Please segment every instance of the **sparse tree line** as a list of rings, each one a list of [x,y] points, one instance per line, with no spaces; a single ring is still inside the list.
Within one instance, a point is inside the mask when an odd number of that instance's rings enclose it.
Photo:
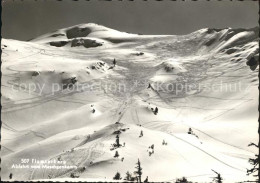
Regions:
[[[136,169],[133,173],[131,173],[128,171],[127,171],[125,176],[123,180],[130,182],[140,182],[138,183],[144,182],[148,182],[148,175],[144,181],[142,181],[142,169],[140,160],[138,158],[138,162],[136,164],[135,170]],[[121,174],[118,171],[113,178],[115,180],[122,180]]]
[[[128,171],[126,172],[124,177],[121,176],[120,172],[116,172],[115,177],[114,175],[113,179],[116,180],[131,182],[139,182],[137,183],[145,182],[149,182],[148,175],[143,181],[142,177],[142,173],[143,174],[140,160],[138,158],[138,160],[135,167],[136,170],[132,173]],[[253,174],[254,177],[258,177],[259,167],[259,155],[255,153],[255,158],[251,158],[250,157],[249,162],[253,167],[249,169],[247,169],[247,175],[249,175]],[[125,128],[127,129],[122,129],[116,130],[112,133],[116,135],[116,138],[115,143],[112,144],[112,150],[125,146],[125,143],[121,144],[120,141],[119,135],[121,134],[121,131],[125,131],[130,128]],[[215,177],[211,177],[212,179],[211,183],[224,183],[222,175],[214,170],[211,170],[216,174]],[[70,175],[71,178],[79,178],[81,173],[85,171],[87,167],[82,167],[84,168],[79,169],[79,172],[72,172]],[[180,178],[176,179],[174,183],[196,183],[191,181],[190,181],[185,177]],[[150,156],[155,153],[154,152],[155,147],[153,143],[148,149],[149,155]],[[240,182],[238,183],[253,182],[258,183],[259,179],[255,178],[257,179],[253,181],[248,181],[250,180]],[[196,136],[192,129],[190,128],[189,127],[188,134],[194,135]],[[115,151],[114,158],[119,158],[120,155],[119,155],[118,151]],[[251,143],[247,146],[253,146],[257,148],[259,148],[259,146],[254,143]],[[140,132],[139,138],[143,137],[144,133],[142,129]],[[13,173],[9,173],[9,180],[13,179]],[[163,140],[161,145],[167,145],[167,141]],[[122,163],[124,161],[124,157],[122,157],[121,159]],[[73,147],[70,152],[74,152],[74,148]],[[61,160],[61,156],[60,156],[56,159]],[[53,178],[50,176],[48,176],[49,179]],[[90,164],[94,163],[91,160]],[[118,121],[116,124],[120,124]],[[90,107],[94,107],[93,105]]]
[[[128,129],[122,129],[114,131],[113,134],[116,134],[116,138],[115,143],[111,144],[111,148],[110,149],[111,151],[121,147],[125,147],[125,141],[122,146],[121,142],[120,144],[120,139],[119,135],[121,134],[121,131],[125,131],[130,128],[126,128]],[[149,146],[147,151],[150,157],[153,153],[154,155],[154,144],[150,145],[152,146]],[[141,130],[140,133],[139,138],[143,137],[144,135],[143,130]],[[118,152],[119,151],[116,151],[114,157],[117,158],[120,156]],[[162,142],[162,145],[168,145],[168,144],[164,139]],[[124,159],[124,158],[125,157],[121,158],[121,161],[125,160]],[[119,122],[115,123],[118,124],[119,124]]]
[[[148,177],[147,175],[143,181],[142,178],[142,169],[140,160],[138,158],[138,161],[135,168],[136,169],[132,174],[128,171],[127,171],[124,177],[125,178],[122,178],[120,173],[116,172],[115,176],[112,178],[115,180],[120,180],[130,182],[139,182],[137,183],[145,182],[149,182]],[[250,180],[240,182],[238,183],[253,182],[258,183],[259,181],[258,172],[259,174],[259,154],[255,154],[255,158],[249,158],[249,162],[253,167],[249,169],[247,169],[247,175],[249,175],[254,174],[252,175],[257,178],[253,181],[248,181]],[[110,150],[114,150],[121,147],[125,147],[125,142],[121,145],[119,136],[121,133],[121,131],[125,131],[130,128],[126,128],[124,129],[120,129],[113,132],[116,136],[115,144],[114,142]],[[219,173],[214,170],[211,170],[217,175],[214,177],[212,177],[212,182],[210,183],[223,183],[223,178],[220,173]],[[81,173],[85,171],[87,167],[84,167],[79,170],[79,172],[72,172],[70,175],[71,178],[78,178],[80,177],[78,173],[81,172]],[[187,177],[183,177],[175,180],[175,183],[192,183],[194,182],[188,181]],[[148,151],[150,157],[154,152],[154,144],[150,145],[148,148],[147,152]],[[194,136],[198,137],[193,131],[190,127],[187,133]],[[119,158],[120,155],[119,155],[118,151],[115,151],[114,158]],[[253,146],[257,148],[259,148],[259,146],[254,143],[251,143],[247,146]],[[140,132],[139,138],[141,138],[145,135],[142,129]],[[13,173],[9,173],[9,180],[13,179]],[[94,114],[95,112],[94,105],[91,105],[92,111]],[[167,143],[163,138],[162,145],[167,145]],[[59,162],[61,160],[61,156],[59,156],[58,158]],[[124,157],[122,157],[121,159],[122,163],[124,161]],[[74,148],[73,147],[70,152],[74,152]],[[94,163],[91,160],[90,164]],[[116,124],[121,124],[118,122],[116,122]],[[51,179],[53,177],[47,176]],[[90,138],[90,136],[87,137]]]
[[[137,170],[132,173],[131,174],[128,170],[124,178],[122,178],[120,173],[118,171],[113,178],[115,180],[122,180],[130,182],[148,182],[148,175],[145,180],[142,180],[142,169],[140,160],[138,158],[138,162],[135,164],[138,165],[134,168]],[[247,170],[247,175],[253,174],[259,172],[259,155],[255,154],[255,158],[251,158],[249,159],[249,163],[253,165],[253,168]],[[223,183],[223,178],[220,173],[219,173],[214,170],[211,170],[217,175],[214,177],[212,177],[212,182],[210,183]],[[116,137],[116,142],[112,146],[118,148],[122,146],[120,143],[119,138],[119,134],[122,132],[118,130],[113,133],[118,135]],[[180,178],[176,179],[175,183],[194,183],[190,181],[185,177]],[[148,152],[150,157],[154,152],[154,144],[148,147]],[[198,137],[193,131],[190,127],[188,130],[188,134],[196,136],[198,139]],[[143,137],[144,133],[142,129],[140,132],[139,138]],[[116,151],[114,157],[118,159],[119,155],[118,151]],[[258,148],[257,144],[251,143],[250,142],[249,146],[254,146]],[[167,145],[167,141],[163,140],[161,145]],[[242,181],[245,182],[258,182],[259,178],[254,181]],[[123,158],[120,160],[122,161],[125,159]],[[253,175],[256,177],[259,175]],[[124,145],[125,147],[125,142]]]
[[[124,178],[122,178],[120,173],[118,172],[116,172],[115,177],[114,175],[113,180],[122,180],[129,182],[135,182],[139,183],[144,182],[149,182],[148,177],[147,175],[143,181],[142,178],[142,174],[143,174],[140,160],[138,158],[138,161],[135,168],[136,170],[132,173],[131,174],[128,170]],[[215,178],[214,176],[211,183],[223,183],[223,179],[220,173],[216,172],[217,171],[211,170],[216,174]],[[175,183],[192,183],[194,182],[188,181],[189,180],[185,177],[180,178],[176,179]]]
[[[126,173],[123,179],[122,174],[121,176],[120,172],[116,172],[116,173],[113,178],[115,180],[125,181],[130,182],[139,182],[137,183],[145,182],[149,182],[148,177],[147,175],[143,181],[142,178],[142,169],[140,160],[138,158],[138,161],[135,168],[136,170],[132,173],[131,174],[128,170]],[[120,144],[119,134],[121,134],[121,128],[120,130],[116,130],[113,134],[116,134],[116,140],[114,144],[112,144],[112,148],[109,150],[113,150],[119,148],[123,146],[122,144]],[[217,176],[213,177],[212,183],[223,183],[223,179],[220,173],[216,172],[217,171],[212,170],[216,175]],[[181,178],[176,179],[175,183],[192,183],[194,182],[188,181],[189,180],[185,177]],[[154,152],[155,147],[153,143],[152,145],[148,147],[148,151],[150,157]],[[118,158],[120,156],[117,150],[115,153],[114,158]],[[139,138],[143,137],[144,135],[143,130],[141,130],[140,133]],[[188,133],[190,134],[194,134],[191,128],[190,127]],[[163,138],[162,145],[166,145],[168,144]],[[122,157],[121,160],[122,162],[124,159],[124,157]],[[119,124],[119,122],[115,123],[118,124]],[[125,142],[124,144],[125,147]]]
[[[143,181],[142,178],[142,169],[140,160],[138,158],[138,161],[135,168],[136,169],[132,174],[131,172],[127,171],[124,177],[125,178],[122,178],[120,173],[116,172],[115,176],[112,178],[115,180],[119,180],[131,182],[137,182],[139,183],[144,182],[148,182],[148,175]],[[247,169],[247,175],[249,175],[253,174],[254,177],[258,177],[259,167],[259,155],[255,153],[255,158],[251,158],[250,157],[249,162],[253,167],[249,169]],[[130,128],[125,128],[127,129],[120,129],[113,132],[116,136],[115,144],[114,142],[112,145],[111,151],[112,150],[125,146],[125,143],[121,144],[120,141],[119,134],[121,134],[121,131],[125,131]],[[220,173],[219,173],[214,170],[211,170],[217,175],[212,179],[212,183],[223,183],[223,178]],[[190,181],[185,177],[180,178],[176,179],[175,183],[194,183]],[[154,152],[154,144],[153,144],[148,148],[149,156],[150,156],[155,153]],[[78,173],[73,171],[70,175],[71,178],[78,178],[80,177]],[[248,181],[250,180],[240,182],[240,183],[251,182],[255,182],[255,183],[259,182],[259,178],[255,178],[257,179],[253,181]],[[118,151],[115,151],[114,159],[115,158],[119,158],[120,155],[119,155]],[[251,143],[247,146],[253,146],[257,148],[259,148],[259,146],[254,143]],[[188,134],[195,135],[191,128],[189,128],[188,133]],[[139,138],[143,137],[144,135],[143,130],[141,130],[140,133]],[[9,180],[13,179],[13,173],[9,173]],[[162,145],[167,145],[167,141],[163,140]],[[81,170],[81,172],[85,171],[87,167],[82,167],[85,168]],[[124,157],[122,157],[121,159],[122,163],[124,161]],[[59,155],[58,160],[61,160],[61,157]],[[71,152],[75,151],[72,147]],[[116,124],[120,124],[118,121]],[[92,162],[89,163],[92,164]],[[53,177],[48,177],[51,178]]]

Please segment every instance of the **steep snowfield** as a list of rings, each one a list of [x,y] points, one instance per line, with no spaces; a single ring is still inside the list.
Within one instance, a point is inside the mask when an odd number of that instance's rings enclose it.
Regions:
[[[220,173],[226,182],[252,180],[246,174],[246,169],[251,167],[247,160],[253,157],[257,150],[248,146],[249,142],[257,142],[258,70],[258,28],[246,30],[242,29],[203,29],[184,36],[149,36],[124,33],[95,24],[82,24],[49,33],[27,42],[2,39],[2,85],[1,89],[2,121],[1,178],[9,181],[9,173],[13,174],[13,180],[35,180],[54,179],[63,181],[73,175],[78,177],[70,180],[111,181],[118,170],[124,179],[126,171],[133,172],[139,157],[143,171],[143,180],[147,175],[150,181],[172,181],[184,176],[192,181],[210,182],[214,175],[212,169]],[[12,164],[19,164],[22,158],[49,160],[60,159],[67,162],[67,165],[75,165],[78,169],[11,169]],[[110,149],[116,140],[117,133],[122,146],[116,149]],[[149,157],[150,145],[154,145],[154,152]],[[119,152],[119,158],[114,158],[115,151]],[[158,110],[157,116],[153,111],[157,106]],[[190,127],[193,133],[188,133]],[[115,67],[113,62],[114,58],[116,62]],[[139,137],[142,130],[143,136]],[[168,145],[163,145],[164,140]]]

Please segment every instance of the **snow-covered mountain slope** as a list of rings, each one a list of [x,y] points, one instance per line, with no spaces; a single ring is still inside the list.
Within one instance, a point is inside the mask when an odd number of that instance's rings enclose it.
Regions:
[[[50,179],[65,180],[64,178],[93,181],[111,181],[118,170],[123,178],[127,171],[134,172],[137,160],[140,159],[143,170],[143,180],[147,175],[150,181],[171,181],[184,176],[193,181],[209,183],[214,175],[212,169],[220,173],[226,182],[233,182],[253,179],[246,175],[246,169],[251,167],[247,159],[254,157],[255,150],[247,145],[257,141],[258,93],[258,29],[202,29],[187,35],[177,36],[166,35],[162,36],[128,34],[94,24],[82,24],[49,33],[27,42],[2,39],[2,85],[1,89],[2,119],[1,178],[9,181],[9,174],[13,174],[13,180],[35,180]],[[18,164],[25,158],[33,159],[60,160],[66,161],[67,165],[76,166],[78,169],[19,169],[11,168],[13,164]],[[116,149],[110,149],[116,140],[118,134],[121,146]],[[119,157],[113,157],[118,150]],[[157,106],[158,113],[153,112]],[[152,152],[150,146],[155,145]],[[143,136],[139,137],[142,130]],[[168,145],[163,145],[163,140]]]

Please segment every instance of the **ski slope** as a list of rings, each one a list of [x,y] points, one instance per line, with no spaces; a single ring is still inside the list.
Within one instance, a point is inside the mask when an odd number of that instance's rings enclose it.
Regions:
[[[253,157],[257,150],[247,145],[257,141],[258,95],[258,80],[257,75],[259,71],[258,28],[248,29],[202,29],[187,35],[141,35],[125,33],[96,24],[90,23],[61,29],[26,42],[2,38],[2,62],[1,99],[2,109],[1,176],[2,180],[9,180],[9,173],[13,174],[13,180],[44,180],[111,181],[118,170],[124,179],[126,171],[133,172],[139,157],[143,171],[143,180],[147,175],[150,181],[167,181],[172,182],[183,176],[194,182],[210,182],[215,175],[212,169],[220,173],[227,183],[254,179],[246,174],[246,169],[251,167],[247,160]],[[78,168],[57,170],[45,169],[11,169],[13,164],[20,163],[23,158],[48,160],[61,159]],[[115,143],[118,130],[121,147],[111,151],[111,144]],[[150,145],[154,145],[154,153],[149,157]],[[158,115],[153,114],[154,107],[158,107]],[[115,151],[119,152],[119,158],[114,157]],[[194,134],[187,134],[190,127]],[[72,173],[79,178],[71,178]],[[117,64],[112,66],[114,58]],[[139,137],[141,131],[143,131],[143,137]],[[168,145],[162,145],[163,139]]]

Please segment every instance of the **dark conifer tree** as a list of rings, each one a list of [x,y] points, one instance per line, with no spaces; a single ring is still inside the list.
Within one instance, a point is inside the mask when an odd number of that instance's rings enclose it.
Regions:
[[[13,175],[14,174],[10,173],[9,178],[10,179],[12,179]]]
[[[119,155],[118,151],[116,151],[114,157],[117,158],[119,157]]]
[[[120,147],[119,136],[118,134],[116,137],[116,147]]]
[[[121,180],[122,179],[120,173],[118,171],[115,176],[112,178],[115,180]]]
[[[126,173],[126,178],[125,176],[124,180],[131,181],[132,180],[132,176],[130,172],[128,170]]]
[[[189,128],[188,134],[193,134],[193,132],[191,128]]]
[[[136,162],[137,166],[134,168],[138,169],[134,172],[137,174],[138,182],[141,183],[142,181],[141,182],[142,171],[141,164],[139,160],[139,158],[137,164]]]
[[[114,67],[116,64],[116,60],[114,58],[113,63]]]
[[[154,113],[156,116],[158,113],[158,108],[156,106]]]
[[[148,175],[145,180],[144,181],[144,182],[148,182]]]
[[[178,179],[177,179],[175,183],[193,183],[189,181],[188,182],[187,178],[183,177]]]
[[[143,135],[143,131],[141,130],[139,137],[142,137]]]

